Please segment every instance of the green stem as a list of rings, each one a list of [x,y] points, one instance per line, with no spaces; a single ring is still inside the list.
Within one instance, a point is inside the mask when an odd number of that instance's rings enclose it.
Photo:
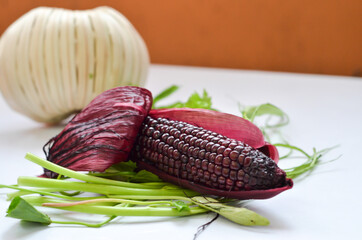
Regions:
[[[172,195],[183,196],[194,196],[200,194],[193,191],[184,189],[151,189],[131,188],[116,186],[109,185],[88,183],[68,181],[61,180],[22,176],[18,178],[18,184],[22,186],[35,187],[40,187],[61,188],[65,190],[73,190],[78,191],[91,192],[106,195],[112,194],[121,195],[153,195],[168,196]]]
[[[163,187],[170,187],[176,189],[181,189],[180,187],[170,183],[162,182],[146,182],[142,183],[143,185],[144,186],[150,186],[162,188]]]
[[[51,220],[51,223],[62,224],[80,225],[81,225],[89,227],[98,228],[103,226],[111,221],[117,217],[118,216],[111,216],[106,220],[100,223],[96,224],[88,223],[84,222],[72,221],[57,221]]]
[[[179,89],[180,88],[176,85],[173,85],[171,86],[160,93],[153,98],[153,101],[152,108],[154,108],[156,103],[161,100],[165,98],[173,93]]]
[[[154,195],[117,195],[111,194],[106,196],[110,198],[124,199],[128,199],[143,200],[178,200],[191,201],[190,198],[184,196],[180,196],[170,195],[166,196],[158,195],[160,196]]]
[[[293,154],[293,149],[290,149],[288,153],[283,156],[280,156],[279,159],[280,160],[288,158]]]
[[[227,205],[213,198],[200,196],[192,197],[192,198],[177,196],[163,196],[162,199],[170,199],[186,201],[190,202],[200,207],[205,209],[216,213],[236,223],[243,225],[268,225],[269,223],[268,219],[252,211],[245,208],[240,208]],[[122,197],[130,199],[161,199],[161,197],[157,196],[138,196],[134,195],[122,196],[111,195],[112,198]]]
[[[113,216],[184,216],[197,214],[207,212],[208,210],[198,207],[193,207],[186,211],[178,211],[176,208],[162,207],[155,208],[151,207],[121,207],[103,206],[75,205],[77,206],[63,207],[53,207],[59,209],[85,213],[92,214],[97,214]],[[49,198],[33,196],[24,197],[24,199],[31,204],[37,206],[41,206],[45,203],[66,203],[67,201]]]
[[[82,192],[80,191],[76,191],[71,193],[61,190],[63,191],[59,191],[60,194],[71,197],[78,195]]]
[[[136,175],[136,173],[135,172],[131,172],[127,171],[128,172],[124,172],[118,171],[120,172],[90,172],[86,174],[89,175],[99,177],[112,177],[116,176],[131,177]]]
[[[93,199],[80,201],[74,202],[62,203],[58,203],[52,204],[54,203],[48,204],[50,203],[43,204],[43,206],[52,207],[63,207],[79,205],[87,204],[102,203],[123,203],[137,205],[156,205],[165,204],[169,206],[172,206],[172,201],[164,201],[166,200],[160,201],[141,201],[125,199],[115,198],[101,198],[97,199]]]
[[[10,200],[18,196],[22,196],[31,194],[38,193],[33,191],[36,191],[45,193],[54,192],[58,192],[63,190],[65,189],[47,188],[35,188],[30,190],[25,188],[21,188],[19,187],[18,189],[12,188],[10,189],[14,189],[19,191],[12,192],[7,194],[8,199],[6,200]],[[7,185],[2,185],[2,187],[11,188]],[[46,194],[41,194],[44,195]],[[20,190],[21,189],[23,190]]]
[[[88,175],[105,178],[110,177],[114,177],[118,176],[123,177],[133,177],[138,174],[134,173],[136,172],[118,172],[106,173],[108,172],[103,173],[99,173],[90,172],[86,174]],[[154,188],[158,187],[161,188],[165,186],[171,186],[176,188],[178,186],[169,183],[160,181],[161,182],[142,182],[142,186],[153,186]],[[132,178],[128,181],[132,182]],[[117,181],[119,181],[118,179]]]
[[[320,156],[315,156],[317,157],[313,157],[313,158],[311,161],[294,168],[286,169],[287,177],[291,178],[295,178],[302,174],[311,170],[318,164],[318,159],[319,161]]]
[[[304,155],[309,159],[311,158],[311,156],[305,152],[305,151],[295,146],[289,145],[290,144],[275,143],[277,144],[272,144],[277,147],[282,147],[291,149],[296,150],[303,154]]]
[[[34,163],[38,164],[44,168],[62,175],[69,177],[87,182],[102,184],[119,186],[123,187],[136,188],[149,188],[151,189],[156,188],[159,186],[145,185],[141,183],[131,183],[127,182],[119,181],[92,176],[71,170],[55,164],[51,162],[36,156],[30,153],[27,153],[25,157],[27,159]]]
[[[42,195],[49,196],[66,199],[73,200],[95,199],[100,197],[75,197],[58,194],[56,194],[49,191],[55,190],[53,189],[55,188],[51,188],[43,190],[42,189],[44,188],[30,189],[24,188],[8,185],[1,185],[0,183],[0,187],[2,187],[12,189],[20,191],[18,192],[14,192],[18,194],[11,193],[13,194],[8,194],[8,200],[10,200],[16,197],[17,196],[32,194],[38,194]]]

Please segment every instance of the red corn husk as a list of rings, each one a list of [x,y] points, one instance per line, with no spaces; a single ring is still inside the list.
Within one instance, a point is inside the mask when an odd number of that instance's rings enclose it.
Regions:
[[[212,188],[198,184],[194,183],[194,182],[169,175],[153,166],[147,164],[141,161],[137,163],[139,168],[147,170],[157,175],[163,180],[180,186],[186,188],[208,195],[213,195],[227,198],[244,200],[257,199],[267,199],[275,196],[293,187],[293,181],[290,179],[286,179],[286,183],[285,186],[274,188],[262,190],[253,190],[233,191],[223,190]]]
[[[93,100],[67,124],[63,131],[49,141],[44,147],[44,151],[48,160],[57,164],[73,170],[82,171],[97,171],[101,172],[116,163],[127,160],[130,151],[136,138],[140,126],[147,115],[152,105],[152,95],[147,89],[136,87],[118,87],[102,93]],[[56,175],[45,168],[45,175],[52,178]]]
[[[152,109],[149,113],[150,117],[157,118],[162,117],[171,120],[183,121],[206,129],[245,143],[252,147],[261,151],[278,163],[279,157],[276,147],[264,141],[264,137],[259,128],[249,121],[243,118],[230,114],[210,110],[202,109],[180,108],[174,108],[170,109]]]

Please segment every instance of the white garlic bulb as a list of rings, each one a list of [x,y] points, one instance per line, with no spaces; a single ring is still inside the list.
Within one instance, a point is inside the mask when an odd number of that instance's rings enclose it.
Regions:
[[[101,7],[90,10],[77,11],[55,8],[41,7],[32,10],[21,17],[8,28],[0,39],[0,89],[5,99],[13,109],[37,121],[49,123],[55,123],[82,109],[96,96],[106,90],[117,86],[130,85],[143,86],[146,78],[149,65],[149,55],[144,41],[128,20],[120,12],[108,7]]]

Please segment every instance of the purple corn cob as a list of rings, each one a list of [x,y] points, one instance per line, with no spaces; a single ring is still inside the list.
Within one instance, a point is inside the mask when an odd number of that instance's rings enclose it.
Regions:
[[[226,137],[217,133],[180,121],[168,120],[164,118],[159,118],[155,119],[148,116],[141,127],[136,144],[132,153],[132,157],[140,167],[153,172],[163,179],[185,187],[187,187],[202,193],[243,199],[246,192],[252,192],[257,193],[250,198],[265,198],[261,193],[268,193],[268,189],[281,189],[291,187],[292,182],[287,179],[284,171],[280,169],[274,161],[260,151],[255,149],[244,143]],[[274,191],[275,195],[280,192]]]

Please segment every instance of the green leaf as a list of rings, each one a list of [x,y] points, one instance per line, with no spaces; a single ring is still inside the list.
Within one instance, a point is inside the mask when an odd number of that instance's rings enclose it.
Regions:
[[[134,162],[130,160],[129,161],[117,163],[118,164],[112,165],[108,170],[107,168],[106,172],[111,172],[115,171],[120,172],[118,171],[125,172],[131,172],[135,170],[137,166],[138,165]]]
[[[193,202],[210,210],[215,212],[228,219],[238,224],[249,226],[258,225],[264,226],[269,224],[269,220],[266,218],[252,211],[245,208],[235,207],[224,204],[220,202],[215,199],[209,197],[205,197],[199,196],[201,197],[195,197],[191,198]]]
[[[185,102],[185,107],[194,108],[211,109],[212,107],[211,97],[210,97],[206,91],[205,89],[203,92],[203,95],[201,96],[196,92],[190,96],[186,103]]]
[[[65,224],[70,225],[74,224],[79,225],[83,225],[89,227],[100,227],[108,223],[116,217],[117,216],[112,216],[107,219],[107,220],[97,224],[91,223],[72,221],[52,221],[49,217],[48,215],[42,213],[37,210],[30,204],[26,201],[20,197],[18,196],[13,199],[8,209],[6,217],[10,217],[15,218],[30,222],[39,223],[43,224],[48,225],[52,223]]]
[[[137,172],[135,176],[131,177],[130,176],[130,181],[133,182],[161,182],[162,180],[156,175],[150,172],[145,170],[140,170],[142,171]]]
[[[186,107],[191,108],[212,109],[212,103],[211,98],[208,94],[206,90],[204,90],[202,95],[201,95],[196,92],[191,95],[186,102],[184,102],[178,101],[168,105],[162,106],[156,106],[156,103],[160,100],[165,98],[169,96],[179,89],[179,87],[174,85],[170,87],[163,91],[154,98],[153,107],[153,108],[157,109],[164,108],[181,108]]]
[[[281,118],[282,122],[288,123],[287,122],[288,118],[286,114],[279,108],[269,103],[265,103],[257,106],[249,106],[245,107],[241,112],[244,119],[245,118],[251,121],[252,122],[254,122],[255,117],[260,116],[266,115],[273,116],[277,116]]]
[[[180,88],[176,85],[172,85],[172,86],[166,89],[157,95],[153,98],[153,106],[158,102],[163,99],[169,96],[178,90]]]
[[[219,214],[232,221],[236,223],[248,226],[259,225],[263,226],[268,225],[270,223],[268,219],[248,209],[229,206],[220,209]]]
[[[7,211],[7,215],[5,216],[23,220],[31,222],[35,222],[44,224],[49,225],[51,222],[50,218],[45,214],[42,213],[37,210],[25,200],[18,196],[13,199]]]

